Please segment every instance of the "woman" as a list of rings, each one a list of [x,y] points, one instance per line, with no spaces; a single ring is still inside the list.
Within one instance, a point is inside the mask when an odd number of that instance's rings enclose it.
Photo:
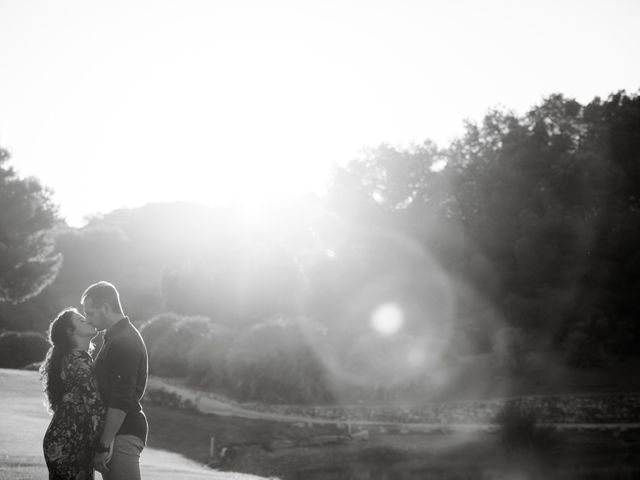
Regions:
[[[102,429],[105,411],[92,372],[92,359],[89,353],[92,338],[96,333],[96,329],[87,323],[82,315],[76,309],[70,308],[62,311],[52,322],[49,331],[50,348],[40,369],[49,409],[54,414],[43,441],[44,454],[49,473],[49,480],[74,479],[72,480],[93,480],[94,474],[92,462],[97,439]]]

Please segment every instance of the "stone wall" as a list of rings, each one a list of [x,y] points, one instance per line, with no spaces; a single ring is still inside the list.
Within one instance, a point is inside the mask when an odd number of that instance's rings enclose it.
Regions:
[[[569,395],[545,396],[533,396],[504,399],[476,401],[453,402],[412,407],[373,407],[369,406],[331,407],[327,406],[317,407],[267,405],[252,405],[253,409],[277,413],[335,420],[343,422],[354,421],[365,421],[391,423],[474,424],[491,424],[499,412],[508,404],[513,404],[529,412],[534,412],[540,423],[640,423],[640,394]]]

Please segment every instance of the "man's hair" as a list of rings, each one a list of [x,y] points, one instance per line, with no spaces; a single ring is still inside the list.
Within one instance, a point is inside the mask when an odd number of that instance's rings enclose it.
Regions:
[[[106,304],[116,313],[123,314],[123,310],[121,305],[118,291],[113,284],[105,281],[100,281],[89,286],[83,293],[81,297],[81,304],[84,304],[87,298],[91,299],[94,308],[98,308]]]

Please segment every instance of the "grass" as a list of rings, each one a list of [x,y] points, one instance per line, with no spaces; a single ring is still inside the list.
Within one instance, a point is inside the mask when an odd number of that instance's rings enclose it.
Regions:
[[[0,399],[0,452],[0,479],[16,479],[45,478],[46,470],[42,453],[42,439],[48,423],[48,417],[43,402],[43,397],[40,388],[34,388],[34,372],[28,372],[9,370],[0,370],[0,383],[2,387],[2,395]]]
[[[0,399],[0,480],[40,480],[48,476],[42,452],[42,440],[50,419],[43,403],[43,396],[37,372],[29,371],[0,369],[0,384],[3,390]],[[162,450],[150,445],[144,450],[141,461],[142,477],[157,480],[252,480],[256,477],[228,472],[218,472],[204,468],[199,464],[174,453],[177,442],[166,441]],[[179,422],[173,424],[174,432],[182,432],[188,437],[188,432],[184,428],[195,428],[193,424],[182,426]],[[168,428],[158,425],[160,432]],[[150,438],[156,445],[154,434]]]

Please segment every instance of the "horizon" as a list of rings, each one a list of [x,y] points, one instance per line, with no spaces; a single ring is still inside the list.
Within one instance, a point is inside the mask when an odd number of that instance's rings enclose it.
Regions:
[[[353,160],[362,149],[385,143],[403,148],[432,139],[442,148],[463,132],[464,120],[479,121],[488,110],[500,105],[522,115],[548,95],[559,93],[583,103],[622,90],[637,92],[640,87],[640,64],[632,61],[640,36],[635,24],[640,17],[640,4],[629,0],[610,2],[545,2],[515,6],[503,0],[484,2],[367,2],[314,4],[286,1],[273,2],[267,7],[254,0],[235,2],[139,3],[134,6],[118,2],[102,7],[73,0],[55,3],[0,2],[0,44],[13,46],[0,51],[0,60],[9,73],[0,77],[0,145],[11,153],[11,164],[21,176],[34,176],[53,191],[62,216],[72,227],[84,224],[87,216],[159,202],[185,201],[208,205],[239,203],[250,209],[279,198],[323,190],[331,166]]]

